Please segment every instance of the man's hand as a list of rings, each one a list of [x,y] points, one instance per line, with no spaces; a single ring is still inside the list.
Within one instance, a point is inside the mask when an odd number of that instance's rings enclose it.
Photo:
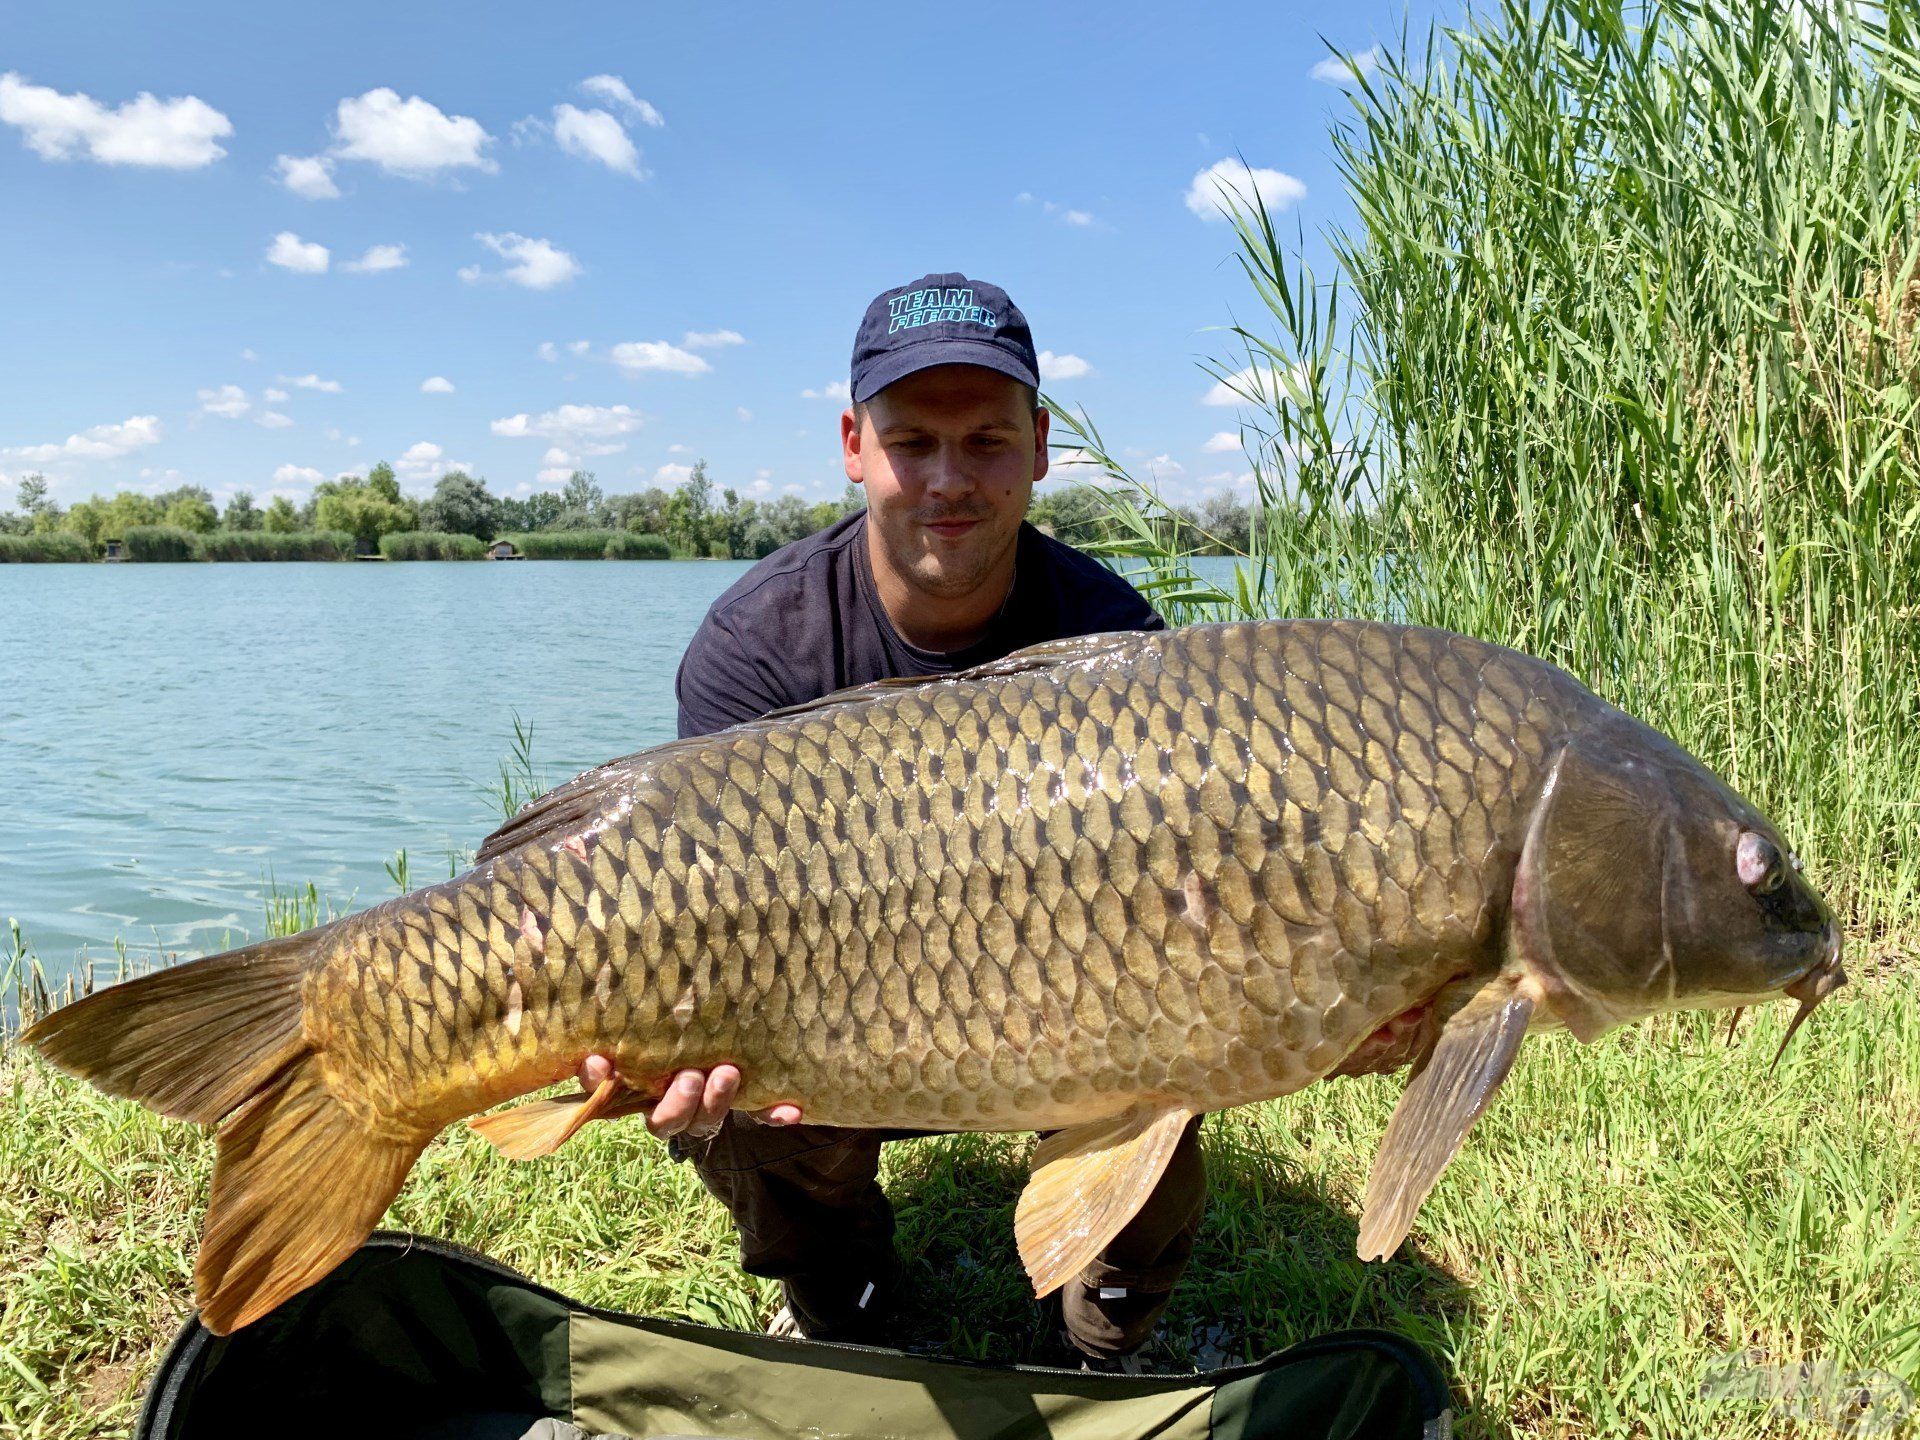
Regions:
[[[675,1074],[645,1119],[650,1132],[663,1139],[682,1133],[693,1139],[709,1138],[717,1132],[738,1091],[741,1076],[737,1066],[722,1063],[709,1071],[688,1068]],[[590,1092],[616,1071],[611,1058],[593,1053],[582,1062],[577,1073],[582,1088]],[[750,1118],[762,1123],[779,1126],[799,1123],[803,1113],[798,1105],[780,1104],[750,1114]]]

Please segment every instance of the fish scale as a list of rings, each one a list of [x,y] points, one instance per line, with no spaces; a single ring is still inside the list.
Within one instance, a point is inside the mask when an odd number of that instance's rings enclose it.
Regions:
[[[1765,819],[1690,756],[1546,663],[1446,632],[1349,621],[1267,621],[1056,641],[953,676],[881,683],[601,766],[543,796],[486,841],[468,873],[328,925],[115,986],[44,1018],[26,1038],[56,1063],[166,1114],[223,1126],[195,1282],[203,1318],[219,1334],[247,1323],[328,1271],[370,1232],[427,1142],[447,1124],[570,1075],[589,1053],[612,1055],[619,1072],[583,1097],[537,1101],[470,1122],[517,1159],[550,1153],[592,1118],[641,1109],[676,1070],[736,1063],[744,1108],[794,1101],[815,1123],[893,1129],[1047,1130],[1014,1217],[1021,1258],[1041,1295],[1079,1274],[1146,1199],[1192,1115],[1285,1094],[1326,1075],[1414,1067],[1371,1172],[1357,1250],[1384,1259],[1505,1075],[1530,1024],[1564,1025],[1588,1042],[1623,1021],[1685,1005],[1730,1007],[1790,994],[1805,1014],[1842,982],[1839,928]]]
[[[1372,1030],[1485,958],[1519,845],[1513,819],[1551,745],[1598,701],[1550,666],[1454,635],[1349,622],[1255,622],[1109,639],[1085,656],[995,677],[892,690],[639,755],[608,772],[593,803],[568,826],[493,856],[465,875],[358,915],[309,982],[306,1022],[337,1095],[366,1117],[432,1128],[571,1071],[583,1053],[604,1052],[640,1087],[687,1066],[741,1065],[743,1107],[795,1100],[826,1125],[995,1129],[1069,1126],[1096,1117],[1116,1095],[1173,1095],[1208,1110],[1288,1092],[1331,1070]],[[435,974],[460,1005],[421,1003],[420,965]]]

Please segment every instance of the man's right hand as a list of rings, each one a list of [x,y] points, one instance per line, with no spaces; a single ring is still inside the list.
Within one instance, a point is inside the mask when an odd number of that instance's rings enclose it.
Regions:
[[[663,1139],[682,1134],[694,1139],[708,1138],[717,1132],[739,1090],[740,1072],[736,1066],[722,1063],[707,1071],[684,1069],[672,1076],[664,1093],[647,1114],[646,1122],[650,1132]],[[611,1058],[593,1053],[582,1062],[577,1073],[582,1088],[590,1092],[616,1072]],[[799,1106],[784,1102],[748,1115],[757,1122],[778,1126],[799,1123],[803,1115]]]

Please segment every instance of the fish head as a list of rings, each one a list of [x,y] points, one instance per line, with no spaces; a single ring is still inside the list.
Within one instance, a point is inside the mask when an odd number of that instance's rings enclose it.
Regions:
[[[1620,1024],[1659,1012],[1747,1006],[1784,995],[1800,1000],[1803,1014],[1843,982],[1840,927],[1782,836],[1758,810],[1692,757],[1653,730],[1620,716],[1621,722],[1573,740],[1555,757],[1530,823],[1515,881],[1510,947],[1544,1001],[1546,1014],[1588,1041]]]

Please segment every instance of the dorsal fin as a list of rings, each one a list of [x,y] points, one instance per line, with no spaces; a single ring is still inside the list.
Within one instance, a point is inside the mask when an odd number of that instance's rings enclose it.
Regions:
[[[1063,664],[1093,660],[1116,654],[1145,640],[1151,632],[1122,631],[1099,633],[1044,642],[970,668],[950,673],[889,678],[837,691],[707,735],[670,741],[590,769],[535,799],[484,839],[475,857],[476,866],[517,847],[583,823],[602,805],[615,787],[633,778],[637,772],[683,751],[706,746],[718,738],[765,730],[802,715],[871,703],[906,690],[938,685],[1009,677]]]

